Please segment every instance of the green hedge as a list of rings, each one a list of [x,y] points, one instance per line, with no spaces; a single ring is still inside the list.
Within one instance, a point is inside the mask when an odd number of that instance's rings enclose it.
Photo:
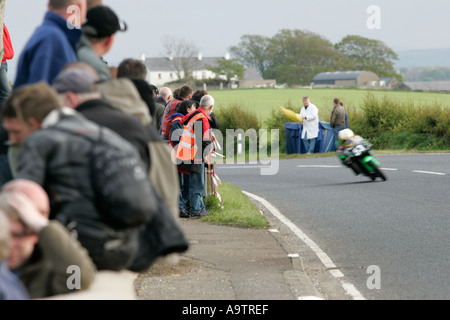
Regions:
[[[406,149],[429,150],[446,150],[450,149],[450,108],[447,108],[437,103],[426,105],[417,105],[412,101],[396,101],[385,96],[377,100],[369,91],[366,96],[360,112],[349,112],[350,127],[356,133],[371,141],[377,149]]]
[[[357,134],[371,141],[376,149],[411,149],[425,151],[450,149],[450,109],[436,102],[425,105],[418,105],[413,101],[391,99],[387,96],[376,98],[372,93],[368,92],[365,97],[362,105],[359,109],[347,108],[349,118],[350,128]],[[291,121],[277,108],[272,110],[271,115],[264,123],[260,124],[255,113],[247,109],[240,108],[236,103],[226,108],[221,108],[216,114],[219,120],[222,134],[226,138],[226,129],[241,129],[245,131],[249,129],[255,129],[257,133],[260,128],[271,130],[279,129],[280,153],[286,153],[285,123]],[[289,102],[283,106],[300,114],[300,108]]]

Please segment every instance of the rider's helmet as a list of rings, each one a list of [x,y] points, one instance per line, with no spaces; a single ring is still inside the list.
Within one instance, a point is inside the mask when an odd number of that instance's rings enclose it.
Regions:
[[[338,140],[340,141],[344,141],[354,137],[354,132],[350,129],[345,129],[340,131],[339,130],[338,136]]]

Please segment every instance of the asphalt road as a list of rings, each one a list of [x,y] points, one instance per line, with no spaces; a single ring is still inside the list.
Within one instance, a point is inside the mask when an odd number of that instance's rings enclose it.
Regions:
[[[237,185],[243,190],[259,196],[267,200],[314,241],[329,256],[344,275],[346,281],[353,284],[366,299],[384,300],[425,299],[450,299],[450,154],[432,154],[375,155],[389,180],[372,182],[366,177],[354,175],[350,169],[342,167],[338,159],[334,157],[308,158],[280,160],[278,172],[274,175],[261,175],[261,165],[218,165],[215,170],[222,180]]]

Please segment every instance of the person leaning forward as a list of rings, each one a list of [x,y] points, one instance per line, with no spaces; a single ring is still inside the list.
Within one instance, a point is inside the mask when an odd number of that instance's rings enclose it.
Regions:
[[[10,132],[11,124],[19,125],[20,136],[10,134],[10,140],[20,140],[23,145],[18,162],[16,178],[20,178],[35,181],[46,189],[51,199],[51,209],[50,218],[59,220],[80,242],[88,251],[98,270],[120,270],[128,268],[136,256],[138,248],[137,240],[140,228],[151,219],[154,211],[148,210],[133,213],[129,221],[127,215],[122,215],[121,227],[111,224],[109,213],[99,210],[96,205],[96,194],[91,177],[90,155],[94,144],[79,133],[98,132],[101,127],[90,121],[73,109],[62,107],[58,94],[43,81],[37,84],[24,86],[13,91],[3,107],[2,114],[4,127]],[[109,144],[113,144],[122,150],[132,150],[135,157],[139,158],[137,151],[131,144],[107,128],[102,127],[103,139]],[[155,200],[149,195],[147,202]]]
[[[36,183],[30,180],[16,179],[4,185],[0,194],[0,209],[8,216],[11,226],[11,250],[7,266],[15,273],[26,288],[30,298],[43,298],[88,289],[94,280],[97,271],[85,248],[75,239],[71,235],[65,227],[55,220],[49,220],[49,199],[44,189]],[[79,278],[71,283],[72,268],[77,267]]]

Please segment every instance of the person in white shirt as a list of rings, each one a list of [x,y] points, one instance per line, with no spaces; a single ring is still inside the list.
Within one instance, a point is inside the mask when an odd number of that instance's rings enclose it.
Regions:
[[[301,140],[302,139],[305,150],[307,154],[311,154],[315,152],[314,151],[316,143],[319,133],[319,122],[318,109],[315,105],[311,103],[309,97],[305,96],[303,99],[303,107],[301,110],[300,115],[302,118],[303,127]]]

